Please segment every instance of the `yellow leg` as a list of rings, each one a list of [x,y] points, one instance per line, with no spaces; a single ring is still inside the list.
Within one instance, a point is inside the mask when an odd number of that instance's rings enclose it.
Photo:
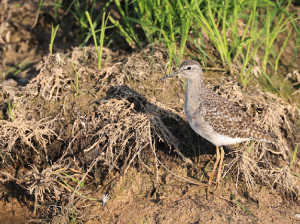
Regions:
[[[215,164],[208,182],[207,193],[207,199],[209,199],[209,190],[213,177],[219,161],[220,159],[220,155],[218,146],[216,146],[216,153],[217,155]]]
[[[221,151],[221,155],[220,160],[219,167],[217,175],[217,177],[216,181],[217,185],[215,190],[218,188],[220,177],[221,179],[221,175],[222,165],[224,157],[224,151],[222,146],[220,147]]]

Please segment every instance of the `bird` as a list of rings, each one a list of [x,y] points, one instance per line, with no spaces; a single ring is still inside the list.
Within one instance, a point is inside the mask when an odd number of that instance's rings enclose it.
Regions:
[[[161,81],[179,74],[187,79],[186,86],[184,108],[186,117],[189,124],[196,133],[212,143],[216,146],[216,161],[208,181],[207,194],[207,198],[209,198],[209,191],[218,163],[219,163],[218,173],[216,178],[217,190],[221,175],[221,170],[224,157],[224,151],[223,146],[239,143],[244,141],[253,140],[271,143],[277,146],[278,137],[274,134],[263,129],[253,122],[251,118],[241,109],[225,98],[206,87],[203,81],[203,74],[201,65],[197,61],[191,60],[186,60],[181,63],[179,70],[160,79]],[[220,156],[219,147],[222,151]]]

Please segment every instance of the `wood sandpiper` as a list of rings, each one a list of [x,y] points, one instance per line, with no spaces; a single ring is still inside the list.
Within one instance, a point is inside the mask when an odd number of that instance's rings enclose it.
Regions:
[[[202,69],[199,63],[193,60],[188,60],[183,62],[182,63],[178,71],[160,79],[160,81],[176,75],[180,74],[187,79],[184,108],[187,120],[194,131],[201,136],[215,145],[217,157],[211,174],[208,182],[207,195],[209,197],[209,189],[216,169],[219,162],[220,162],[216,179],[217,187],[221,176],[221,170],[224,157],[224,153],[223,146],[234,144],[249,140],[256,140],[271,143],[277,146],[277,138],[275,135],[264,130],[257,125],[238,107],[231,102],[221,96],[205,86],[203,82],[203,78]],[[221,155],[220,157],[219,146],[221,150]]]

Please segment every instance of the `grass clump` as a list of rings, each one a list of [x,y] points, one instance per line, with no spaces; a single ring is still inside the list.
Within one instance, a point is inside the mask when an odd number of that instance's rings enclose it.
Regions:
[[[292,1],[277,0],[276,2],[268,0],[256,1],[228,0],[230,1],[210,0],[206,1],[194,0],[188,2],[184,0],[156,0],[152,1],[138,0],[134,1],[128,0],[122,1],[114,0],[121,18],[117,20],[114,16],[108,15],[109,22],[114,25],[106,28],[115,27],[124,38],[130,46],[142,48],[144,42],[151,44],[157,44],[162,43],[168,51],[169,58],[167,72],[170,72],[172,61],[179,65],[182,56],[189,53],[186,49],[191,45],[198,49],[198,55],[193,59],[203,59],[206,66],[208,60],[214,63],[209,51],[205,50],[205,45],[213,45],[218,53],[218,57],[223,66],[229,71],[230,75],[238,74],[244,87],[248,85],[251,79],[262,74],[267,82],[275,92],[277,88],[270,78],[271,71],[277,72],[282,54],[287,47],[290,38],[296,36],[296,44],[300,39],[300,30],[295,22],[298,18],[297,13],[290,13],[289,11]],[[108,22],[104,17],[103,13],[113,0],[108,1],[98,14],[93,23],[91,19],[96,4],[95,0],[81,4],[79,0],[75,0],[68,7],[66,11],[72,13],[80,25],[80,36],[83,47],[93,35],[94,45],[98,47],[96,33],[100,31],[95,29],[102,17],[102,26],[99,39],[100,49],[103,44],[105,28]],[[273,44],[286,32],[288,37],[278,51],[274,50]],[[58,0],[54,5],[57,13],[57,7],[64,7]],[[98,68],[101,67],[100,55],[101,49],[98,53]],[[297,46],[294,51],[294,61],[298,50]],[[39,10],[44,5],[41,0]]]
[[[267,65],[273,66],[270,60],[270,55],[276,60],[275,67],[275,73],[278,68],[278,62],[281,55],[286,46],[288,39],[281,48],[280,52],[276,54],[272,47],[278,35],[287,30],[290,36],[292,32],[296,32],[299,36],[299,32],[294,22],[297,17],[295,13],[292,14],[287,12],[292,0],[286,2],[281,0],[274,2],[268,0],[260,1],[219,1],[215,0],[203,1],[197,1],[195,0],[188,2],[182,0],[158,1],[147,1],[139,0],[131,2],[128,0],[125,1],[125,10],[121,7],[120,2],[117,0],[115,1],[122,16],[123,26],[117,26],[120,30],[120,34],[124,35],[129,44],[136,43],[140,46],[140,41],[137,37],[134,31],[134,23],[140,24],[148,43],[163,43],[168,50],[169,58],[169,67],[174,58],[178,66],[185,51],[187,40],[191,39],[194,44],[198,47],[201,57],[207,58],[207,53],[204,49],[203,35],[205,34],[214,46],[218,52],[222,63],[224,67],[228,67],[230,74],[239,73],[242,82],[245,87],[249,81],[253,78],[253,74],[258,74],[261,70],[266,73]],[[195,41],[189,33],[198,32],[198,37],[201,43]],[[258,58],[262,58],[262,64],[258,64]],[[245,24],[244,28],[238,27],[238,24]]]
[[[105,30],[107,25],[107,21],[109,17],[109,15],[105,20],[105,12],[103,13],[101,29],[99,40],[99,45],[100,49],[98,49],[98,47],[96,35],[94,28],[94,27],[96,24],[93,25],[92,21],[88,12],[86,12],[86,15],[88,19],[92,33],[98,57],[97,59],[98,63],[98,67],[99,71],[101,68],[101,64],[102,52],[105,34]]]
[[[53,44],[57,31],[59,27],[59,25],[57,25],[54,29],[53,25],[52,23],[51,38],[49,46],[49,51],[51,56],[52,54]]]

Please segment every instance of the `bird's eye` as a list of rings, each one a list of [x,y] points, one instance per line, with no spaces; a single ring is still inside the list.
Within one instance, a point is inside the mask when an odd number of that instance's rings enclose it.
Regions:
[[[188,68],[187,66],[187,70],[191,70],[191,69],[190,65]]]

